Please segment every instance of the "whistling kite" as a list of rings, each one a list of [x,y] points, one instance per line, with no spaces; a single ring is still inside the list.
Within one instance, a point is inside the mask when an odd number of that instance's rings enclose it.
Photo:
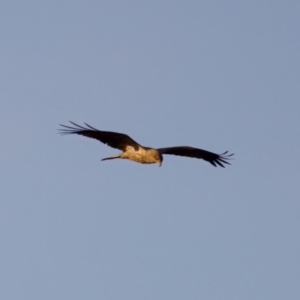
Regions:
[[[96,139],[105,144],[113,148],[119,149],[123,151],[123,153],[102,159],[103,160],[115,159],[117,158],[128,159],[139,163],[146,164],[158,163],[160,167],[163,160],[163,154],[168,154],[203,159],[207,161],[216,167],[218,165],[224,168],[224,164],[230,164],[227,160],[234,154],[227,154],[228,150],[222,154],[216,154],[208,151],[187,146],[181,146],[156,149],[142,146],[136,142],[126,134],[98,130],[85,123],[87,128],[78,125],[70,121],[75,127],[66,126],[61,124],[59,125],[65,128],[59,130],[61,134],[77,134]]]

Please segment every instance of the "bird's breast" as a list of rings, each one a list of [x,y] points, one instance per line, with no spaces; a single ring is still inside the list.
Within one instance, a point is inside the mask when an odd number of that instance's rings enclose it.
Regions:
[[[121,157],[127,159],[140,163],[147,164],[156,163],[157,161],[156,149],[146,149],[141,147],[140,146],[138,150],[136,150],[132,147],[129,146],[125,149],[127,150],[123,153],[122,153]]]

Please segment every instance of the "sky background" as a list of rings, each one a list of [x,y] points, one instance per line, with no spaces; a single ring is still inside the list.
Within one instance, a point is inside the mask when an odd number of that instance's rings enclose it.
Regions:
[[[1,124],[0,161],[0,298],[5,300],[84,299],[226,299],[231,300],[274,299],[300,300],[300,167],[299,158],[300,134],[300,1],[55,1],[2,1],[0,13],[0,120]],[[85,122],[99,129],[126,133],[143,145],[157,147],[188,145],[219,153],[228,150],[235,153],[232,165],[225,168],[216,168],[201,160],[166,155],[162,167],[155,165],[140,165],[129,161],[119,160],[101,162],[100,159],[119,152],[94,140],[79,136],[61,136],[56,133],[60,124],[68,124],[69,119],[81,125]]]

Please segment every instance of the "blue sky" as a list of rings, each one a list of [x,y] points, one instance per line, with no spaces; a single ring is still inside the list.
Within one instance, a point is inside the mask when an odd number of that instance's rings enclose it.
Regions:
[[[299,299],[300,295],[300,181],[298,156],[300,143],[300,39],[300,5],[297,1],[3,1],[0,13],[1,138],[0,157],[1,198],[0,203],[0,225],[1,299],[231,299]],[[165,155],[162,167],[119,160],[101,162],[100,159],[119,152],[96,141],[78,136],[61,136],[57,134],[58,124],[67,124],[69,119],[81,125],[85,122],[99,129],[126,133],[143,145],[157,147],[188,145],[219,153],[227,150],[236,153],[232,165],[225,168],[216,168],[200,160]]]

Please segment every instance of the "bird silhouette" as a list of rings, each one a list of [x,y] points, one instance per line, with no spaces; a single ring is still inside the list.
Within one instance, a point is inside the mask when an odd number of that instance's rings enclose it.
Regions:
[[[224,164],[230,164],[228,161],[234,154],[228,154],[228,151],[221,154],[217,154],[204,150],[188,146],[181,146],[162,148],[151,148],[142,146],[126,134],[99,130],[85,123],[86,128],[69,121],[74,127],[59,124],[64,128],[58,129],[60,134],[64,135],[69,134],[77,134],[98,140],[103,143],[113,148],[119,149],[124,152],[117,155],[104,158],[101,161],[120,158],[129,160],[144,164],[158,163],[160,167],[163,161],[163,155],[166,154],[202,159],[210,163],[215,167],[220,166],[224,168]]]

